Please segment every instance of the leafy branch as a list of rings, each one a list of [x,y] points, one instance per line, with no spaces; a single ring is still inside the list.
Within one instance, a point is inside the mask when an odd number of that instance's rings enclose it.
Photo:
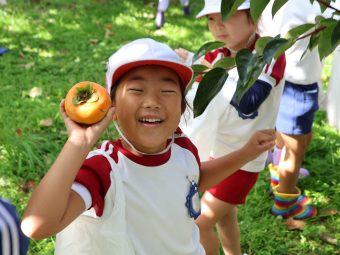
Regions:
[[[297,26],[288,31],[284,38],[278,36],[274,37],[262,37],[257,40],[255,46],[255,52],[252,52],[247,48],[239,50],[234,58],[223,58],[212,66],[198,65],[193,65],[194,75],[192,83],[201,75],[205,75],[199,83],[194,102],[194,118],[203,113],[210,101],[213,99],[223,86],[228,77],[228,71],[236,66],[238,71],[239,79],[237,83],[236,94],[237,101],[240,102],[243,96],[258,78],[266,64],[270,64],[274,58],[275,60],[299,40],[310,38],[309,44],[302,56],[303,57],[308,50],[312,50],[316,47],[318,47],[319,56],[321,60],[332,53],[339,44],[340,40],[340,22],[336,19],[317,16],[315,20],[315,24],[308,23]],[[242,4],[243,0],[233,0],[222,1],[221,10],[222,18],[225,19],[229,17],[236,11],[238,6]],[[223,42],[209,42],[201,46],[194,56],[193,62],[195,62],[211,51],[224,46]],[[251,3],[251,14],[253,18],[258,18],[270,0],[253,0]],[[288,0],[276,0],[273,5],[272,14],[274,15]],[[339,11],[323,0],[315,0],[334,10],[333,16],[338,15]],[[252,4],[256,1],[256,5]]]

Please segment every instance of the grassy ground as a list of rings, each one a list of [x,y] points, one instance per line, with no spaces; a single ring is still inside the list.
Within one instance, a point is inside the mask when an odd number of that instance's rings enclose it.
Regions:
[[[0,46],[10,48],[10,52],[0,57],[0,120],[0,195],[11,199],[21,214],[32,189],[44,174],[56,156],[66,138],[65,130],[58,112],[58,104],[72,85],[78,81],[90,80],[105,84],[104,77],[107,58],[123,44],[130,40],[143,37],[151,37],[167,43],[174,48],[181,47],[194,51],[206,41],[211,40],[204,21],[196,21],[193,16],[183,17],[178,1],[174,1],[167,14],[167,23],[163,29],[155,31],[154,24],[155,1],[84,0],[80,1],[61,0],[55,1],[9,1],[9,5],[0,7]],[[318,112],[314,127],[315,137],[307,153],[304,164],[312,173],[312,177],[300,181],[300,186],[313,200],[320,212],[319,216],[309,221],[302,230],[289,231],[283,220],[270,215],[271,199],[267,194],[268,182],[268,172],[264,171],[249,198],[247,205],[241,206],[239,215],[243,250],[249,254],[339,254],[340,224],[337,211],[339,207],[340,199],[338,195],[340,190],[338,169],[340,165],[340,138],[338,133],[327,125],[324,112]],[[31,241],[29,254],[53,254],[54,237],[41,241]],[[203,1],[192,1],[193,12],[197,13],[202,6]],[[112,126],[103,138],[116,135]],[[330,70],[329,65],[325,70],[323,78],[327,82]]]

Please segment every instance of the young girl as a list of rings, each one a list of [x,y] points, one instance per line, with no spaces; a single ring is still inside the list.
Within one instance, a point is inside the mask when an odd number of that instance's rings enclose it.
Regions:
[[[236,68],[230,71],[228,79],[222,89],[210,103],[203,114],[196,118],[183,121],[182,129],[198,148],[199,154],[202,159],[215,158],[242,147],[250,137],[252,132],[265,128],[274,128],[283,87],[282,82],[285,65],[285,58],[283,54],[275,61],[265,67],[258,79],[244,96],[239,105],[234,98],[238,76]],[[217,185],[205,192],[202,198],[202,213],[196,222],[200,229],[202,243],[206,250],[207,254],[218,254],[219,241],[213,229],[216,224],[222,246],[225,254],[241,254],[240,241],[240,233],[237,218],[237,205],[245,203],[247,195],[255,184],[259,174],[264,168],[267,153],[264,153],[252,161],[244,165],[240,169]],[[215,40],[224,42],[225,47],[209,52],[201,62],[210,66],[222,58],[235,56],[238,50],[242,48],[254,49],[256,41],[259,37],[256,32],[257,28],[250,16],[250,1],[244,1],[238,8],[235,14],[223,22],[220,11],[221,5],[221,0],[206,0],[204,7],[196,18],[207,17],[208,27]],[[186,97],[191,103],[197,90],[197,84],[194,84]],[[180,48],[177,52],[187,63],[186,58],[189,54]]]
[[[199,188],[203,191],[222,180],[236,169],[274,145],[274,130],[266,130],[255,133],[246,145],[232,153],[215,160],[201,164],[196,149],[187,137],[183,135],[178,126],[182,114],[185,109],[184,90],[193,75],[191,69],[182,64],[176,53],[167,46],[151,39],[139,39],[124,46],[109,58],[107,76],[107,88],[113,99],[113,107],[102,121],[91,126],[79,126],[67,117],[61,102],[61,112],[68,131],[69,137],[58,157],[32,195],[25,212],[22,225],[23,232],[33,238],[40,239],[58,233],[55,254],[72,255],[101,254],[136,254],[189,255],[206,254],[199,241],[199,231],[193,220],[200,214],[197,192]],[[115,141],[105,141],[94,151],[89,152],[113,117],[122,138]]]

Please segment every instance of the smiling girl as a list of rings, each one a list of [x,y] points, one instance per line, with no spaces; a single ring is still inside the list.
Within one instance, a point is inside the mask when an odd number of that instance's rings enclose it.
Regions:
[[[139,39],[125,45],[110,57],[108,64],[107,77],[107,88],[113,100],[113,107],[102,121],[90,126],[79,126],[66,115],[63,102],[60,109],[69,137],[56,160],[33,193],[25,211],[22,224],[23,232],[32,238],[40,239],[57,234],[55,254],[70,255],[96,255],[111,254],[130,255],[134,254],[147,255],[153,254],[172,255],[193,255],[206,254],[199,241],[199,231],[193,220],[200,214],[198,195],[198,189],[203,191],[219,182],[242,165],[274,145],[274,130],[265,130],[255,133],[246,145],[232,153],[215,160],[201,164],[195,147],[178,127],[181,116],[185,108],[184,90],[192,76],[192,70],[181,63],[177,54],[166,45],[150,39]],[[105,129],[113,119],[123,139],[105,141],[95,150],[91,150]]]

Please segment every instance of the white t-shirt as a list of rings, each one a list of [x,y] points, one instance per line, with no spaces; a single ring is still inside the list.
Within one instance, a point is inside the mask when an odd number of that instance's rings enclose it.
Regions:
[[[99,149],[90,153],[79,172],[75,181],[86,188],[91,195],[91,209],[87,211],[57,235],[56,254],[70,255],[117,254],[128,255],[132,254],[141,255],[159,254],[170,255],[190,255],[205,254],[204,250],[199,241],[199,230],[190,216],[186,204],[192,181],[198,183],[200,163],[195,146],[181,132],[177,132],[175,138],[168,151],[160,155],[137,156],[122,148],[120,140],[113,142],[107,141],[103,143]]]
[[[271,64],[266,66],[258,79],[271,85],[272,89],[269,95],[259,108],[257,117],[253,119],[244,119],[240,117],[238,112],[230,103],[235,91],[238,78],[238,74],[236,68],[228,72],[229,76],[220,92],[214,98],[209,104],[203,114],[194,118],[191,110],[188,108],[181,121],[180,127],[188,136],[198,149],[201,160],[208,160],[210,157],[215,158],[225,155],[241,148],[247,142],[254,132],[263,129],[274,128],[283,89],[283,75],[285,63],[285,59],[283,55],[277,61],[273,60]],[[257,158],[243,166],[242,170],[253,172],[259,172],[263,170],[267,153],[266,151]],[[228,57],[231,53],[225,48],[221,48],[209,53],[205,56],[205,60],[213,64],[220,59],[224,57]],[[196,81],[193,85],[186,96],[186,98],[192,109],[198,84]]]

